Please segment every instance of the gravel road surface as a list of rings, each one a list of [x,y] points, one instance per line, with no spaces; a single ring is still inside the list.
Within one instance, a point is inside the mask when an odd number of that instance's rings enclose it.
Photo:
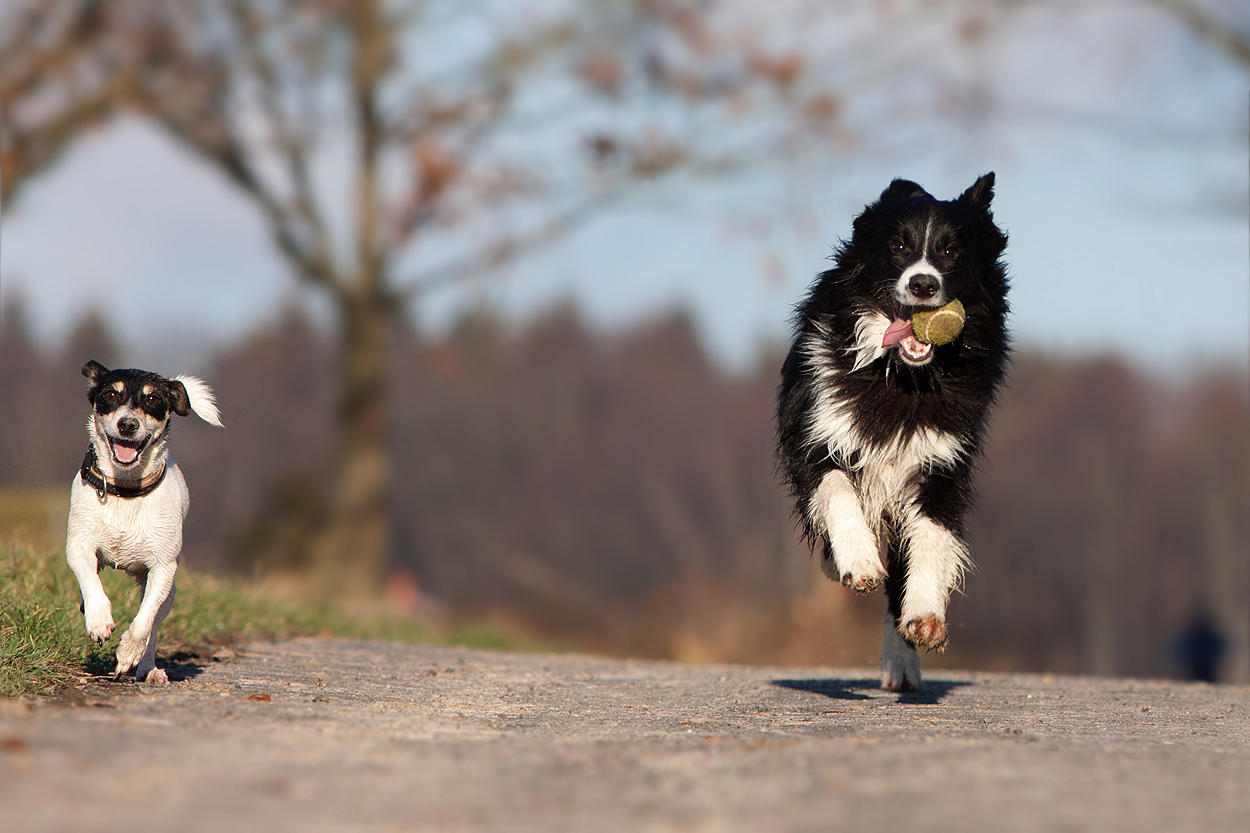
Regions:
[[[1125,831],[1250,830],[1250,687],[966,672],[930,672],[921,695],[881,692],[870,670],[693,665],[324,639],[247,644],[239,650],[172,665],[168,687],[92,681],[58,699],[0,703],[0,831],[207,830],[806,831],[867,830],[966,831]]]

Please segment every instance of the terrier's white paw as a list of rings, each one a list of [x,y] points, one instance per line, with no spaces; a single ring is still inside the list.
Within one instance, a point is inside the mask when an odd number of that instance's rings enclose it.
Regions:
[[[165,671],[161,669],[153,667],[153,668],[140,678],[146,683],[164,684],[168,684],[169,680]],[[136,673],[136,679],[140,679],[138,671]]]
[[[110,638],[115,627],[111,612],[111,603],[106,599],[101,603],[94,604],[85,609],[85,621],[87,633],[90,638],[98,643],[103,643]]]
[[[135,635],[133,623],[131,628],[122,635],[116,654],[117,662],[114,673],[115,678],[137,666],[141,661],[146,650],[147,634]]]

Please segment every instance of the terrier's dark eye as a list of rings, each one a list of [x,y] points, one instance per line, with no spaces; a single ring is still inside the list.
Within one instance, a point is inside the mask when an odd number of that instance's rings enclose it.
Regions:
[[[118,392],[114,389],[107,389],[101,394],[101,398],[106,402],[111,403],[115,401],[118,397]]]
[[[156,408],[161,405],[161,401],[160,397],[154,394],[150,394],[147,398],[147,405],[151,407]]]

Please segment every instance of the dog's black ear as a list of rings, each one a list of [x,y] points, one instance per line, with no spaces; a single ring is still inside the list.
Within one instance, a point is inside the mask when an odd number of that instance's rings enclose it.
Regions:
[[[189,415],[191,408],[188,394],[183,382],[174,380],[169,383],[169,388],[173,404],[173,410],[177,415],[185,417]]]
[[[904,199],[908,200],[932,196],[914,181],[895,178],[891,183],[881,194],[881,201],[893,199]]]
[[[882,193],[878,201],[866,207],[864,211],[853,220],[853,232],[857,235],[869,234],[878,223],[878,219],[882,213],[902,202],[920,198],[933,198],[922,187],[913,181],[895,178]]]
[[[92,360],[82,367],[81,373],[85,377],[94,385],[98,383],[99,379],[108,374],[109,370],[97,361]]]
[[[993,188],[995,180],[995,174],[991,172],[981,177],[959,197],[959,201],[967,203],[980,210],[987,210],[993,198]]]

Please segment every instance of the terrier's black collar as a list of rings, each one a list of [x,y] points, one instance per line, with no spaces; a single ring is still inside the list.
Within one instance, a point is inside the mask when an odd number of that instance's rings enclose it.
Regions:
[[[102,501],[106,494],[124,498],[134,498],[148,495],[160,485],[166,473],[166,466],[162,465],[159,471],[144,478],[134,485],[124,485],[115,480],[109,482],[98,467],[98,460],[94,445],[90,445],[83,461],[80,471],[82,482],[96,490]]]

